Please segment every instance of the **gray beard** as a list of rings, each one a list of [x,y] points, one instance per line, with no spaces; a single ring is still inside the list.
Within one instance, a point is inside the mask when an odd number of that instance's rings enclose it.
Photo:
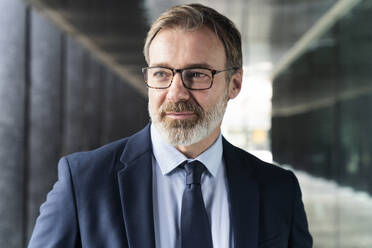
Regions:
[[[163,121],[160,120],[160,114],[153,108],[149,101],[148,108],[149,114],[152,122],[159,132],[165,141],[174,146],[188,146],[197,143],[203,139],[209,136],[220,124],[222,122],[227,105],[227,99],[226,95],[219,100],[219,102],[208,112],[204,111],[200,121],[197,122],[193,127],[189,128],[171,128],[165,125]]]

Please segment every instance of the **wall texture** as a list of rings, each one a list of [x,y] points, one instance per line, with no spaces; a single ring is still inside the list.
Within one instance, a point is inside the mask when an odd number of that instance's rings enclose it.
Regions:
[[[8,0],[0,0],[0,7],[0,19],[0,161],[0,247],[24,247],[30,236],[41,204],[57,178],[57,165],[59,157],[75,151],[92,149],[109,142],[129,135],[143,127],[148,121],[146,98],[135,90],[127,83],[103,65],[91,54],[72,38],[65,35],[46,18],[20,1]]]

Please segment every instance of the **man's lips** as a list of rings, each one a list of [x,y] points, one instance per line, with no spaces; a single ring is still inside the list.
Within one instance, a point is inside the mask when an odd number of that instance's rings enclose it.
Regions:
[[[186,119],[190,119],[195,117],[195,113],[193,112],[166,112],[165,116],[170,118],[179,120]]]

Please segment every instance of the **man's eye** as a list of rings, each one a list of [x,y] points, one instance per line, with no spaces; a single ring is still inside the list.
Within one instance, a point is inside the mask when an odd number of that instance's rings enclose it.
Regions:
[[[159,78],[163,78],[168,76],[168,74],[166,72],[162,71],[157,71],[159,72],[154,72],[153,75],[153,77]]]
[[[207,76],[206,74],[199,72],[190,72],[188,76],[191,78],[202,78]]]
[[[205,74],[200,73],[196,72],[194,74],[193,72],[193,77],[197,77],[197,78],[205,76]]]

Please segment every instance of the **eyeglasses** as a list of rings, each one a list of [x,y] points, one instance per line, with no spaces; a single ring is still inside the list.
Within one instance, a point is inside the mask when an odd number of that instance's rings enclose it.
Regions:
[[[176,73],[180,73],[182,82],[185,88],[192,90],[205,90],[211,88],[213,83],[214,76],[219,73],[232,70],[236,70],[239,68],[233,68],[222,70],[217,70],[206,68],[195,68],[175,69],[164,67],[146,67],[142,69],[147,87],[157,89],[165,89],[169,87],[172,83],[174,77]]]

